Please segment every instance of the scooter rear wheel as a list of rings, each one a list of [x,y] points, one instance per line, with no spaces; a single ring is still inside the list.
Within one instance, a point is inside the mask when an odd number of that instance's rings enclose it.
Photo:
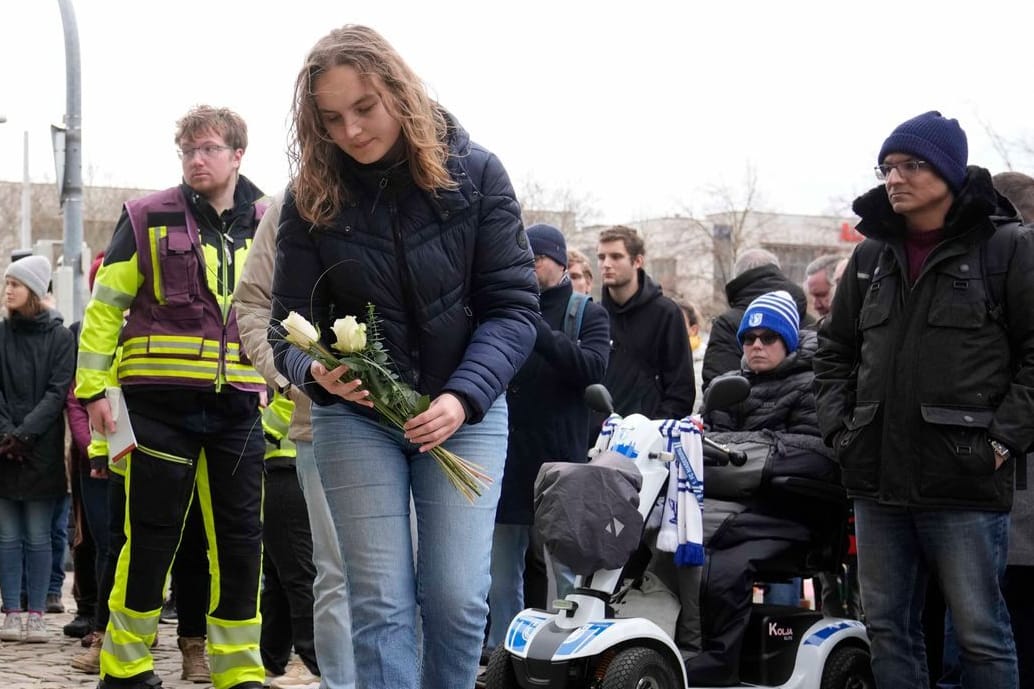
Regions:
[[[631,647],[620,651],[608,665],[600,689],[681,689],[680,684],[671,666],[662,655],[653,649],[641,647]]]

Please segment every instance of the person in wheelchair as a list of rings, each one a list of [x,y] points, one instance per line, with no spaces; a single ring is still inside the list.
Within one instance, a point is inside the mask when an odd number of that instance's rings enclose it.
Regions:
[[[836,469],[819,433],[813,389],[812,358],[818,344],[815,332],[799,331],[799,314],[792,296],[784,291],[773,291],[754,299],[745,311],[737,334],[744,351],[741,370],[723,374],[745,376],[752,385],[747,399],[725,410],[704,410],[705,431],[711,439],[747,452],[748,462],[742,466],[708,467],[705,471],[704,537],[706,556],[700,590],[701,651],[685,663],[691,684],[728,685],[739,683],[739,662],[751,609],[754,580],[765,573],[784,580],[801,574],[807,554],[814,551],[819,531],[829,531],[829,505],[791,493],[779,476],[826,480],[835,491]]]

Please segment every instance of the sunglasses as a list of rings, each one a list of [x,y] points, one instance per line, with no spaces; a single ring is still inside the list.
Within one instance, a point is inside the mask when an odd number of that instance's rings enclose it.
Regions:
[[[760,339],[763,345],[768,346],[773,344],[779,340],[779,335],[770,331],[759,333],[755,333],[751,332],[744,335],[744,346],[752,346],[755,342],[755,341]]]

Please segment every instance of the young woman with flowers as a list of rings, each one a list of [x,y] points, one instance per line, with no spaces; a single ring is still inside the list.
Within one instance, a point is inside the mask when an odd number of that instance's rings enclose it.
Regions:
[[[420,80],[386,40],[370,28],[350,25],[333,31],[314,45],[297,79],[293,112],[292,177],[282,209],[274,282],[271,338],[280,372],[312,398],[315,457],[340,538],[352,602],[356,674],[368,689],[469,688],[474,683],[486,621],[492,531],[508,437],[504,389],[534,345],[537,292],[532,257],[520,219],[520,209],[505,171],[496,157],[472,141],[456,120],[428,96]],[[292,310],[318,327],[326,345],[333,345],[332,323],[347,316],[363,317],[370,304],[377,315],[384,348],[403,382],[431,398],[430,406],[399,429],[378,419],[361,378],[351,380],[343,365],[330,370],[285,340],[279,324]],[[429,453],[440,445],[482,469],[492,482],[472,503],[457,490]],[[415,563],[409,516],[411,495],[417,524]],[[418,647],[416,631],[418,604],[422,623],[422,650]]]

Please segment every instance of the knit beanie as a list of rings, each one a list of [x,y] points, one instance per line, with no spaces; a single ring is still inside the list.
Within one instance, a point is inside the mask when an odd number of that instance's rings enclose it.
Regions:
[[[30,255],[11,263],[5,271],[5,278],[10,277],[24,284],[28,289],[41,298],[47,294],[52,272],[51,263],[45,256],[35,255]]]
[[[797,304],[787,291],[779,290],[764,294],[754,299],[747,308],[741,321],[737,334],[738,341],[742,347],[746,331],[758,328],[765,328],[778,334],[785,344],[788,354],[797,350],[799,339],[799,317]]]
[[[566,269],[568,265],[567,250],[564,235],[556,228],[547,224],[535,224],[528,228],[526,232],[534,255],[544,255],[552,259]]]
[[[945,118],[937,111],[929,111],[900,124],[884,142],[878,155],[877,164],[881,164],[887,155],[894,153],[910,154],[921,160],[928,162],[956,194],[960,190],[966,177],[968,157],[968,145],[966,135],[956,119]]]

